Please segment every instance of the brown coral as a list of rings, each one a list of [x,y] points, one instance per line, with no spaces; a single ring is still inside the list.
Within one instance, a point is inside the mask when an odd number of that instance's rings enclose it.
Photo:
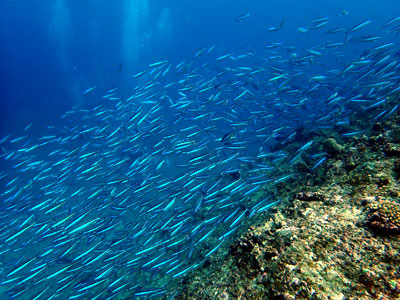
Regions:
[[[377,205],[376,205],[370,209],[367,216],[367,220],[366,224],[371,230],[380,235],[396,235],[400,234],[400,206],[398,203],[390,201],[382,201]]]

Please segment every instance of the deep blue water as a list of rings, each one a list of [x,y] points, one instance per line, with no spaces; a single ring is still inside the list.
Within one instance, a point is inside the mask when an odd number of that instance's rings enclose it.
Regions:
[[[308,25],[312,19],[329,16],[329,29],[338,26],[349,27],[366,20],[372,21],[365,34],[376,32],[380,25],[396,15],[400,7],[398,1],[264,1],[260,0],[250,1],[157,1],[153,0],[119,1],[74,0],[68,1],[58,0],[54,1],[34,0],[20,1],[2,0],[0,4],[0,91],[1,95],[0,114],[0,134],[18,131],[31,122],[36,126],[57,123],[57,117],[75,105],[84,106],[99,100],[106,90],[117,86],[128,95],[133,84],[129,77],[152,62],[167,59],[177,62],[192,57],[195,50],[216,44],[216,52],[221,55],[240,50],[257,50],[272,42],[280,42],[298,47],[309,47],[325,38],[322,33],[302,34],[295,29]],[[283,20],[285,25],[279,32],[267,32],[266,27],[277,26]],[[84,98],[82,91],[96,85],[96,91]],[[242,22],[235,22],[234,18],[247,13],[251,15]],[[340,15],[344,8],[349,15]]]

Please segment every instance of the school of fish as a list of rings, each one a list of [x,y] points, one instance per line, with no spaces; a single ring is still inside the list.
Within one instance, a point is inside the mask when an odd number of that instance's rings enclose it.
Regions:
[[[23,135],[6,135],[0,139],[2,161],[10,168],[1,171],[0,252],[0,283],[2,299],[138,299],[158,298],[173,299],[177,293],[169,290],[166,284],[198,268],[234,236],[243,221],[267,210],[280,200],[258,191],[268,190],[268,186],[291,179],[293,173],[282,173],[280,165],[291,165],[305,157],[313,162],[310,172],[324,165],[328,154],[315,151],[316,143],[312,140],[304,141],[293,154],[274,149],[278,143],[296,141],[298,130],[335,129],[345,138],[362,134],[366,129],[360,124],[351,124],[351,116],[367,115],[371,123],[387,118],[398,111],[398,104],[390,101],[392,95],[400,94],[400,47],[394,41],[400,32],[400,16],[382,25],[377,35],[367,33],[373,22],[366,20],[348,28],[329,28],[329,18],[320,18],[298,29],[297,35],[323,34],[325,42],[306,49],[300,49],[281,43],[268,44],[263,51],[245,51],[241,53],[217,53],[218,45],[197,49],[192,57],[180,62],[158,61],[132,75],[133,89],[129,96],[121,96],[117,87],[101,95],[98,105],[90,109],[75,109],[67,112],[61,117],[64,126],[49,126],[39,137],[31,132],[31,126],[26,127]],[[99,87],[84,90],[83,96],[99,93]],[[267,28],[266,32],[280,31],[283,21],[279,26]],[[236,17],[237,22],[245,22],[250,14]]]

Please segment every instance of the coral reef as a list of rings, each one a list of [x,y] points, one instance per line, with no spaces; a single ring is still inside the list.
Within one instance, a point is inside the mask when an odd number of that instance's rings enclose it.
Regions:
[[[248,227],[221,255],[209,258],[206,266],[190,274],[182,281],[183,285],[173,287],[180,292],[175,299],[314,299],[400,299],[400,194],[400,118],[396,116],[377,123],[364,133],[344,140],[336,132],[322,132],[314,138],[315,151],[325,151],[328,155],[323,167],[311,171],[312,164],[304,158],[290,166],[282,166],[282,171],[291,166],[301,176],[277,183],[267,191],[282,201],[279,205],[254,217]],[[294,147],[288,144],[281,147]]]

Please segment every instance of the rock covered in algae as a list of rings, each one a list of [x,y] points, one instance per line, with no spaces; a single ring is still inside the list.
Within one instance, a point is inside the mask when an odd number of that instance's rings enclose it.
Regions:
[[[344,150],[344,147],[337,142],[334,138],[329,138],[327,139],[326,139],[324,144],[325,146],[326,152],[330,155],[334,156]]]

